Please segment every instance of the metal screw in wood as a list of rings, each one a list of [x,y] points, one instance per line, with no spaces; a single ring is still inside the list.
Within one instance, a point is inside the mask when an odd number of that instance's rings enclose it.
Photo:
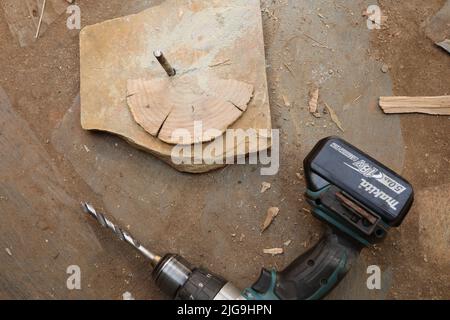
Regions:
[[[169,63],[161,50],[157,50],[153,52],[155,57],[164,69],[170,78],[176,75],[176,71]]]

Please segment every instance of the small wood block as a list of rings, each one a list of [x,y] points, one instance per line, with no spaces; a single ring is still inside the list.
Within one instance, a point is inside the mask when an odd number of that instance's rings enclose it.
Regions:
[[[436,115],[450,115],[450,96],[421,97],[380,97],[380,106],[385,113],[422,113]]]
[[[136,14],[85,27],[80,34],[81,82],[81,124],[84,129],[106,131],[120,136],[139,148],[150,152],[181,171],[198,173],[212,170],[224,166],[219,164],[174,164],[171,157],[174,145],[164,142],[154,136],[156,124],[150,124],[149,133],[135,121],[127,103],[127,87],[129,79],[161,79],[168,76],[153,56],[155,50],[161,49],[171,64],[177,71],[177,76],[188,75],[193,72],[205,72],[219,79],[231,79],[252,85],[254,89],[253,97],[243,115],[229,127],[233,129],[259,129],[272,130],[266,73],[266,66],[261,12],[259,0],[196,0],[188,1],[166,0],[161,5],[153,7]],[[270,140],[253,149],[245,147],[244,154],[237,145],[235,156],[243,156],[250,152],[257,152],[269,148],[271,144]],[[204,148],[212,147],[219,142],[215,140],[204,144]],[[162,110],[158,115],[158,123],[168,111]],[[215,155],[219,158],[225,158],[225,153]]]

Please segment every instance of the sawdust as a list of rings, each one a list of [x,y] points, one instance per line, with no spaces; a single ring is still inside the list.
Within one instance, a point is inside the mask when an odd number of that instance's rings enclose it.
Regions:
[[[450,60],[447,53],[438,47],[427,36],[422,25],[443,7],[447,0],[430,0],[425,2],[420,0],[399,1],[379,0],[384,15],[389,17],[380,30],[373,32],[371,53],[374,58],[391,66],[390,73],[393,84],[393,93],[397,96],[437,96],[450,94]],[[394,250],[383,249],[383,254],[379,256],[378,261],[383,260],[387,264],[397,265],[394,275],[394,284],[389,296],[398,299],[431,299],[448,299],[450,291],[448,284],[448,264],[424,263],[423,251],[417,249],[420,242],[429,243],[426,239],[422,239],[418,232],[421,223],[425,225],[424,218],[418,219],[421,214],[435,215],[434,209],[422,214],[414,207],[397,233],[389,235]],[[424,115],[401,115],[402,132],[406,145],[405,165],[402,173],[413,185],[417,196],[416,203],[420,205],[429,201],[425,198],[421,199],[429,190],[450,180],[449,163],[444,159],[450,159],[450,146],[449,142],[450,130],[447,117],[436,117]],[[448,250],[440,251],[441,256],[448,255]],[[435,252],[426,259],[430,260],[439,252]],[[439,272],[437,268],[446,268],[447,272]],[[411,291],[411,279],[415,280]]]

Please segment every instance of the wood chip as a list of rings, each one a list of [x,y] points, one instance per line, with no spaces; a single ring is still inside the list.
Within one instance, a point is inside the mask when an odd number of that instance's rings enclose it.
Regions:
[[[277,207],[272,207],[268,209],[265,221],[264,222],[261,231],[262,234],[272,223],[274,219],[278,216],[279,212],[279,208]]]
[[[9,248],[5,248],[5,250],[9,256],[12,256],[12,253],[10,249]]]
[[[283,101],[285,106],[287,107],[291,107],[291,104],[287,97],[283,95]]]
[[[342,132],[346,132],[345,131],[342,124],[337,115],[335,111],[326,103],[325,104],[325,105],[329,114],[330,114],[332,120],[336,125]]]
[[[319,90],[319,88],[313,88],[310,92],[309,111],[312,114],[316,114],[318,109]]]
[[[264,254],[270,254],[274,256],[276,255],[280,255],[284,253],[284,249],[282,248],[272,248],[270,249],[265,249],[263,250]]]
[[[398,97],[380,97],[380,106],[386,114],[399,113],[420,113],[436,115],[450,115],[450,96],[421,97],[405,97],[400,96]]]
[[[123,300],[135,300],[134,296],[131,294],[133,293],[131,293],[127,291],[128,292],[126,292],[122,294]]]
[[[264,193],[271,188],[271,184],[267,182],[262,182],[261,191],[261,193]]]
[[[286,247],[290,245],[292,242],[292,240],[287,240],[289,241],[284,242],[284,244]]]

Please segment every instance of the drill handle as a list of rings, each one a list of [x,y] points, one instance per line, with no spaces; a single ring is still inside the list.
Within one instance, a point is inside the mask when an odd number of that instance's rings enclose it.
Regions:
[[[359,254],[361,247],[353,241],[349,240],[344,236],[332,231],[326,234],[315,246],[292,262],[287,268],[280,272],[270,271],[263,269],[259,279],[252,287],[244,291],[244,295],[247,299],[254,300],[272,300],[276,299],[287,300],[315,300],[320,299],[327,295],[344,277]]]

